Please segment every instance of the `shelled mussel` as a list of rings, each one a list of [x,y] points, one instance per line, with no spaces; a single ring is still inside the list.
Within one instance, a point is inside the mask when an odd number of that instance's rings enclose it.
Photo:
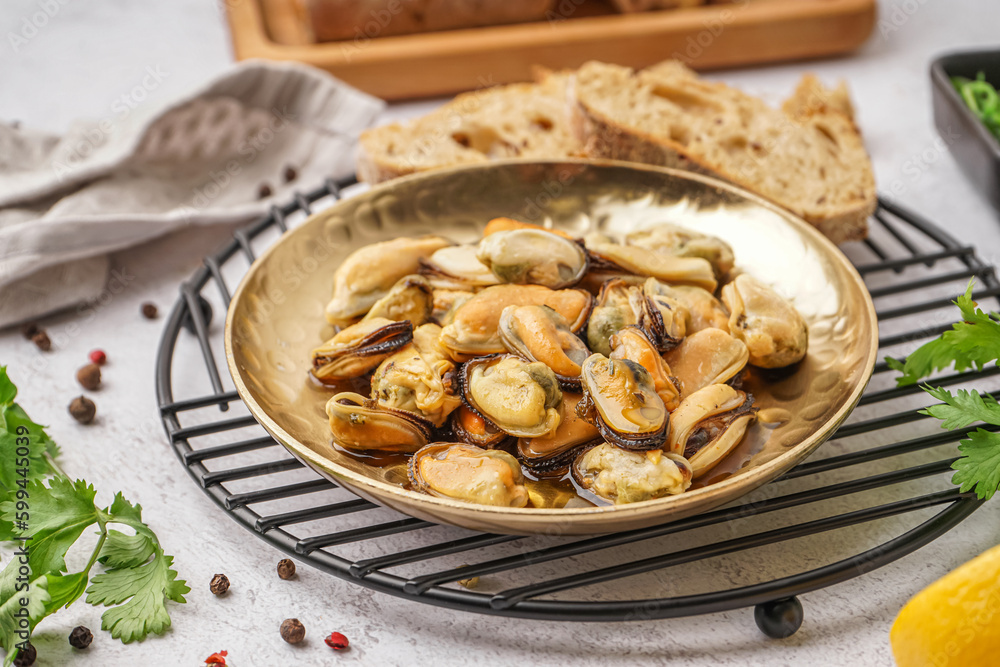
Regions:
[[[657,225],[629,234],[619,243],[605,231],[591,230],[584,242],[562,231],[507,218],[490,220],[479,242],[460,244],[435,236],[379,242],[352,253],[337,272],[327,320],[336,327],[330,340],[313,350],[313,375],[326,384],[369,382],[369,395],[337,388],[325,407],[335,443],[348,451],[373,451],[407,457],[408,479],[413,491],[451,500],[506,507],[524,507],[555,494],[526,490],[533,484],[573,485],[582,498],[596,503],[634,503],[684,492],[735,450],[757,417],[753,396],[742,389],[762,380],[749,367],[772,368],[799,362],[808,350],[808,327],[800,314],[768,286],[738,271],[731,248],[719,239],[673,225]]]

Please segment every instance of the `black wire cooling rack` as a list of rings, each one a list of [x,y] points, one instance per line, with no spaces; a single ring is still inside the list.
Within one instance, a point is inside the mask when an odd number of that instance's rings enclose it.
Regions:
[[[981,503],[972,495],[960,493],[948,482],[956,442],[975,427],[944,432],[917,411],[926,401],[917,387],[896,388],[885,362],[876,365],[874,378],[849,421],[812,458],[734,505],[666,525],[599,537],[517,536],[481,534],[406,517],[354,496],[306,468],[266,434],[244,408],[223,366],[222,317],[232,290],[258,252],[313,211],[332,204],[354,180],[325,183],[239,231],[186,282],[166,324],[158,354],[156,380],[158,403],[169,441],[190,475],[227,514],[263,539],[301,561],[356,584],[419,602],[481,613],[550,620],[605,621],[670,618],[754,606],[758,627],[772,637],[786,636],[798,629],[803,610],[796,596],[859,576],[919,549],[967,518]],[[950,301],[974,277],[979,301],[1000,294],[993,268],[980,260],[972,246],[961,244],[922,217],[883,200],[872,218],[870,240],[845,247],[875,299],[880,325],[880,355],[902,356],[922,341],[945,330],[956,316]],[[936,378],[935,384],[951,386],[999,374],[997,368]],[[476,590],[457,584],[474,577],[484,578]]]

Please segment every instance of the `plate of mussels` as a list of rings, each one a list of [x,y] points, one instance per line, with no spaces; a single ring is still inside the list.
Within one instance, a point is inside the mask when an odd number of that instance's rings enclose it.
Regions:
[[[787,471],[828,439],[857,403],[872,373],[877,349],[877,322],[870,297],[859,275],[839,249],[806,222],[735,185],[688,172],[613,162],[514,160],[421,173],[398,179],[335,203],[285,234],[253,264],[232,299],[226,323],[226,353],[236,387],[256,419],[297,458],[335,483],[371,501],[422,519],[499,533],[596,534],[632,529],[688,517],[734,500]]]

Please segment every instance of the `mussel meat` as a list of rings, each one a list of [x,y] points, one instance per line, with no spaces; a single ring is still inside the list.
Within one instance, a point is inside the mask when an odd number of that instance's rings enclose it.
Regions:
[[[668,423],[668,412],[663,401],[656,393],[652,377],[647,370],[635,362],[627,359],[610,359],[600,354],[593,354],[584,362],[581,376],[584,396],[577,407],[578,414],[583,418],[594,423],[605,440],[626,449],[638,450],[655,449],[661,447],[666,439]]]
[[[729,329],[729,313],[723,305],[714,295],[699,287],[684,285],[673,285],[660,287],[687,310],[688,316],[685,321],[687,335],[709,328],[720,329],[728,333]]]
[[[579,281],[586,271],[588,263],[587,253],[581,244],[544,230],[530,229],[519,229],[508,231],[499,231],[483,238],[479,245],[476,257],[496,275],[502,282],[509,283],[542,285],[554,289],[569,287]]]
[[[701,389],[684,399],[670,417],[669,451],[682,455],[690,461],[696,479],[707,472],[738,445],[750,424],[756,417],[757,408],[753,407],[753,396],[724,384],[715,384]]]
[[[451,241],[438,236],[426,236],[415,238],[399,238],[364,246],[347,257],[334,274],[333,296],[326,309],[326,317],[329,323],[338,326],[346,326],[365,313],[381,298],[386,295],[395,283],[405,276],[418,273],[420,259],[428,257],[440,248],[452,245]]]
[[[544,305],[550,307],[566,320],[572,332],[579,331],[587,321],[594,298],[586,291],[574,289],[554,290],[538,285],[524,285],[506,284],[488,287],[463,303],[455,310],[453,320],[442,330],[441,341],[455,360],[461,361],[472,357],[505,352],[505,348],[498,332],[500,315],[508,305]]]
[[[739,340],[719,329],[709,328],[697,332],[686,337],[680,345],[664,355],[665,359],[678,382],[682,399],[709,385],[727,383],[741,372],[746,366],[749,356],[746,346]]]
[[[350,326],[342,330],[329,340],[312,351],[312,374],[321,381],[329,382],[357,377],[369,372],[397,350],[409,343],[413,337],[413,327],[409,321],[396,322],[385,318],[371,318]]]
[[[721,239],[668,223],[661,223],[648,228],[627,234],[625,240],[628,245],[646,248],[665,254],[681,257],[703,258],[711,263],[716,279],[723,283],[736,262],[731,246]]]
[[[489,449],[504,447],[511,440],[511,436],[498,428],[495,424],[484,418],[467,405],[462,404],[451,414],[450,423],[453,432],[458,440],[465,443]]]
[[[513,436],[526,438],[541,437],[554,432],[560,424],[559,406],[562,396],[556,376],[550,368],[541,362],[528,362],[511,354],[473,359],[465,364],[462,371],[462,391],[467,404],[474,410],[501,430]]]
[[[396,321],[409,321],[414,328],[418,327],[429,319],[433,308],[433,295],[431,286],[427,279],[419,275],[414,274],[405,276],[395,283],[386,295],[377,301],[364,317],[362,321],[380,318]]]
[[[516,220],[504,217],[499,217],[490,220],[485,227],[483,231],[483,236],[487,237],[497,232],[527,229],[543,231],[549,232],[570,240],[574,239],[570,234],[558,229],[550,229],[540,225]]]
[[[641,285],[632,280],[617,278],[604,282],[587,326],[587,340],[590,350],[609,356],[611,348],[610,337],[627,326],[638,325],[643,329],[658,351],[663,352],[676,346],[685,337],[688,314],[686,308],[666,292],[667,286],[652,278],[646,279]]]
[[[508,306],[502,311],[498,326],[498,332],[502,342],[508,351],[530,361],[542,362],[552,369],[564,389],[579,391],[581,365],[590,353],[583,341],[569,329],[569,325],[561,315],[548,306]]]
[[[701,257],[679,257],[636,246],[627,246],[614,243],[593,243],[587,247],[590,257],[592,270],[609,277],[621,274],[629,274],[656,278],[665,282],[695,285],[714,293],[717,283],[711,263]]]
[[[460,290],[474,290],[501,283],[500,279],[485,265],[477,257],[478,245],[457,245],[441,248],[428,258],[420,261],[420,273],[426,277],[435,289]]]
[[[793,306],[770,287],[746,274],[742,274],[722,288],[721,298],[730,311],[729,329],[732,335],[746,344],[749,352],[749,364],[763,368],[780,368],[796,363],[805,357],[808,346],[808,328],[802,316]]]
[[[352,392],[343,392],[335,395],[327,402],[326,407],[330,428],[336,442],[347,449],[358,451],[375,450],[384,452],[411,453],[426,445],[431,436],[431,425],[412,415],[378,408],[373,400]]]
[[[432,443],[417,451],[410,459],[408,466],[408,477],[414,489],[432,495],[485,505],[505,507],[526,507],[529,498],[520,466],[513,456],[501,450],[488,450],[466,444],[442,443]]]
[[[540,475],[560,474],[566,470],[581,448],[601,439],[600,433],[594,425],[580,417],[576,411],[577,405],[582,398],[580,394],[564,393],[559,409],[561,418],[559,427],[551,435],[535,438],[520,438],[517,443],[518,457],[527,468]]]
[[[634,326],[628,326],[612,336],[610,359],[628,359],[643,367],[649,372],[653,382],[654,390],[664,403],[668,411],[674,410],[680,402],[680,393],[677,386],[676,379],[672,377],[671,368],[661,355],[657,351],[641,328]]]
[[[681,493],[688,489],[693,478],[691,465],[681,456],[658,448],[642,452],[628,451],[605,442],[582,453],[572,465],[573,477],[581,487],[617,504],[632,503]]]

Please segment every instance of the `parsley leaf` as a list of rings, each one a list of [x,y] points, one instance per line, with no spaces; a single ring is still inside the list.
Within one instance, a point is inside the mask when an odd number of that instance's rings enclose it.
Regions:
[[[974,282],[970,281],[965,293],[954,302],[958,307],[964,320],[953,325],[951,330],[945,332],[938,338],[928,342],[910,354],[904,362],[891,358],[885,358],[889,367],[902,373],[897,382],[898,386],[911,385],[933,373],[953,366],[956,372],[961,372],[973,367],[980,369],[1000,359],[1000,316],[982,311],[972,299]]]
[[[1000,434],[978,429],[969,435],[969,439],[961,441],[959,448],[963,456],[951,466],[957,471],[952,480],[954,484],[960,485],[960,491],[966,492],[974,488],[978,498],[985,500],[991,499],[1000,486]]]
[[[1000,426],[1000,405],[992,395],[988,394],[982,395],[973,391],[959,390],[955,395],[943,388],[933,388],[926,385],[923,390],[943,403],[923,409],[921,413],[942,420],[942,427],[949,430],[963,428],[978,421]]]

